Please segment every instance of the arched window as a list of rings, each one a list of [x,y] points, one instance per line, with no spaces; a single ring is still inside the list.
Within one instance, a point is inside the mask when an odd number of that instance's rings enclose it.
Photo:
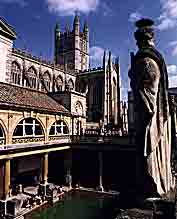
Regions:
[[[74,83],[72,79],[69,79],[68,84],[68,85],[70,91],[74,89]]]
[[[28,81],[26,85],[28,87],[34,88],[34,89],[38,88],[38,87],[37,72],[35,68],[33,66],[29,68],[27,73],[29,82],[31,83],[29,85]]]
[[[47,91],[50,91],[50,85],[51,79],[49,71],[46,71],[43,75],[43,84],[42,82],[41,90],[43,90],[43,91],[47,89]]]
[[[114,76],[113,78],[113,82],[112,87],[113,85],[112,94],[113,92],[112,98],[113,96],[112,101],[113,108],[112,111],[113,115],[115,116],[116,111],[117,107],[117,91],[116,80]]]
[[[13,63],[12,61],[11,73],[11,77],[12,83],[20,85],[21,76],[21,72],[19,64],[15,61]]]
[[[50,130],[49,135],[59,135],[68,134],[69,132],[68,128],[65,122],[60,120],[58,121],[57,121],[51,126]]]
[[[4,131],[1,125],[0,126],[0,145],[6,144],[5,143],[5,138]]]
[[[32,118],[27,118],[23,120],[19,122],[19,123],[16,127],[14,131],[13,136],[23,137],[34,136],[42,136],[43,134],[42,126],[41,125],[36,119]]]
[[[63,80],[61,76],[58,76],[56,80],[56,84],[57,88],[58,91],[62,91],[63,87]]]
[[[75,105],[75,110],[76,114],[81,115],[83,115],[83,107],[80,101],[77,101]]]

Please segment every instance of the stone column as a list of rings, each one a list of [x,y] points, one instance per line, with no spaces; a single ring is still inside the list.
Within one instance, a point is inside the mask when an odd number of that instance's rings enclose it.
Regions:
[[[1,184],[3,188],[2,189],[2,199],[0,201],[0,218],[2,215],[2,217],[6,215],[7,210],[6,205],[8,197],[9,199],[10,183],[10,161],[9,159],[5,159],[4,161],[3,159],[2,171],[3,183]]]
[[[38,195],[43,196],[41,197],[45,198],[47,192],[46,190],[46,186],[48,182],[48,153],[46,153],[42,155],[41,160],[41,175],[40,184],[38,192]]]
[[[70,150],[66,150],[64,153],[64,165],[65,179],[66,187],[67,185],[70,189],[72,186],[72,151]]]
[[[4,183],[3,188],[3,198],[4,200],[8,198],[9,196],[10,179],[10,160],[8,159],[6,160],[4,160],[4,181],[3,185]]]
[[[42,155],[41,162],[41,184],[46,184],[48,181],[48,153],[46,153]]]
[[[102,152],[98,152],[99,166],[99,188],[98,189],[103,192],[104,191],[102,179],[103,173],[103,156]]]

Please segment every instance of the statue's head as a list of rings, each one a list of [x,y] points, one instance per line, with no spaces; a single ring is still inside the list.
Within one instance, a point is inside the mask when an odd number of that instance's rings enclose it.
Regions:
[[[135,38],[137,42],[137,46],[140,48],[141,48],[149,46],[154,46],[154,30],[152,26],[154,25],[154,22],[150,19],[144,18],[140,20],[138,20],[135,24],[137,28],[138,28],[134,34]]]

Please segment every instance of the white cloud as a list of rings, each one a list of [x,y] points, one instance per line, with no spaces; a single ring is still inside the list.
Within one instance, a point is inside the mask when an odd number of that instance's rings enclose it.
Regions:
[[[121,100],[126,101],[128,100],[128,88],[124,87],[122,87],[121,90]]]
[[[99,0],[46,0],[48,7],[49,11],[57,14],[63,16],[74,15],[76,11],[83,13],[87,13],[86,14],[92,11],[95,11],[97,8],[99,4]]]
[[[160,30],[163,30],[170,29],[176,26],[176,21],[173,19],[167,17],[166,18],[162,18],[158,19],[162,22],[156,27]]]
[[[177,55],[177,41],[171,41],[168,45],[171,47],[173,47],[172,51],[172,55],[175,56]]]
[[[177,66],[175,65],[168,65],[167,68],[168,74],[170,77],[176,75],[177,77]]]
[[[90,48],[90,59],[94,61],[99,61],[99,63],[102,59],[104,54],[104,49],[100,47],[96,46],[94,46]]]
[[[177,87],[177,76],[173,76],[169,77],[169,88],[173,87]]]
[[[169,46],[173,46],[177,45],[177,41],[171,41],[169,44]]]
[[[139,12],[134,12],[130,14],[129,17],[129,21],[131,22],[135,22],[143,17],[142,16]]]
[[[90,48],[90,63],[92,67],[96,67],[102,65],[104,53],[105,49],[101,47],[97,46],[94,46]],[[106,50],[106,63],[108,62],[109,54],[108,50],[107,52]],[[116,57],[115,55],[111,53],[112,62],[114,62]]]
[[[169,87],[177,87],[177,66],[175,65],[171,65],[167,66],[167,69],[169,77]]]
[[[113,12],[111,8],[106,2],[102,2],[101,7],[102,7],[103,15],[106,16],[112,16],[113,14]]]
[[[22,7],[23,7],[27,6],[27,2],[24,0],[1,0],[2,3],[11,4],[17,4],[21,6]]]
[[[156,27],[160,30],[165,30],[170,29],[176,26],[177,24],[177,1],[175,0],[160,0],[161,5],[162,9],[162,12],[159,18],[158,18],[160,22],[160,24]]]

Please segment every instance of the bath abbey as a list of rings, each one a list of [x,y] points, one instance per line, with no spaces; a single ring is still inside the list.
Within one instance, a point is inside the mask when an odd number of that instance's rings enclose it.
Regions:
[[[89,28],[86,22],[83,28],[80,25],[80,17],[75,15],[72,31],[67,28],[65,32],[61,32],[60,25],[56,24],[54,31],[55,44],[54,56],[52,61],[47,61],[40,57],[36,57],[22,49],[13,48],[13,44],[17,36],[16,30],[5,19],[0,17],[0,146],[0,209],[1,215],[16,215],[20,211],[15,200],[17,199],[21,200],[26,199],[24,193],[25,188],[30,185],[39,185],[42,194],[46,195],[46,186],[51,181],[63,184],[64,175],[72,173],[73,181],[77,182],[89,182],[84,177],[82,166],[78,167],[77,159],[78,153],[80,158],[89,161],[93,154],[97,157],[89,165],[93,170],[94,180],[89,184],[103,188],[102,177],[103,154],[94,147],[97,152],[89,151],[86,156],[84,149],[82,152],[77,153],[81,146],[81,139],[85,142],[84,146],[88,147],[87,136],[91,136],[93,143],[98,141],[98,136],[107,136],[109,145],[109,135],[126,136],[128,131],[127,110],[127,105],[121,99],[121,84],[119,62],[118,58],[113,63],[111,52],[100,57],[102,61],[102,66],[95,68],[91,68],[89,62]],[[20,184],[23,188],[23,193],[15,190]],[[57,165],[58,171],[58,178],[56,179],[56,173],[55,165]],[[99,166],[95,171],[94,165]],[[100,177],[97,184],[97,176]],[[76,147],[74,151],[71,147]]]
[[[52,209],[53,204],[62,203],[62,207],[70,215],[62,218],[70,218],[74,211],[77,211],[77,205],[81,206],[74,218],[88,218],[76,216],[79,211],[84,212],[84,203],[88,203],[90,210],[92,205],[102,210],[108,205],[103,202],[107,200],[110,202],[109,209],[97,218],[113,218],[119,219],[130,218],[128,209],[132,208],[135,214],[141,214],[141,218],[165,218],[174,219],[175,210],[177,181],[176,169],[177,165],[176,124],[177,88],[168,89],[168,74],[165,62],[162,55],[155,49],[154,38],[153,21],[149,19],[142,19],[136,22],[136,30],[134,34],[138,49],[137,54],[131,53],[130,68],[127,72],[130,82],[131,89],[128,93],[128,104],[122,100],[122,88],[119,58],[113,58],[111,51],[105,51],[101,58],[100,56],[101,66],[92,68],[90,64],[89,43],[89,27],[87,23],[81,25],[80,17],[76,12],[72,29],[66,28],[62,31],[60,24],[56,24],[53,31],[54,47],[52,60],[48,60],[32,55],[24,49],[15,48],[14,44],[19,35],[12,26],[4,18],[0,17],[0,218],[7,219],[33,219],[32,212],[36,209]],[[40,218],[58,218],[61,216],[45,216]],[[67,201],[72,201],[68,209]],[[61,209],[59,204],[56,210]],[[110,217],[110,213],[115,215]]]

